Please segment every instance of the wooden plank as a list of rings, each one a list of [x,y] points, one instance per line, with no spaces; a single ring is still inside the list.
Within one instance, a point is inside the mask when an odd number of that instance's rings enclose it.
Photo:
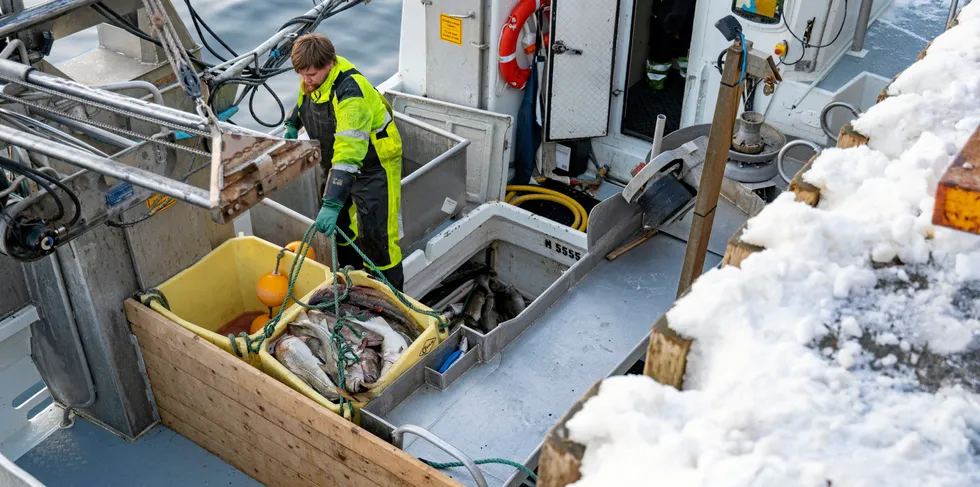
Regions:
[[[682,295],[702,272],[718,200],[731,144],[734,127],[741,96],[742,84],[738,82],[741,69],[741,45],[734,44],[728,48],[725,60],[725,65],[708,141],[704,163],[694,208],[692,214],[692,221],[679,280],[677,296]]]
[[[133,300],[126,300],[126,311],[135,332],[144,339],[155,338],[171,347],[171,353],[182,355],[177,367],[239,402],[256,414],[264,415],[269,408],[287,413],[266,418],[284,429],[312,444],[321,445],[321,450],[359,472],[374,471],[377,475],[367,474],[369,478],[377,479],[381,476],[410,485],[458,486],[458,483],[363,429],[326,410],[316,403],[179,326]]]
[[[355,452],[340,445],[336,441],[293,417],[276,405],[263,400],[252,392],[224,378],[215,370],[174,348],[162,343],[159,339],[154,337],[142,348],[148,351],[147,355],[153,357],[157,355],[179,357],[174,365],[186,376],[199,380],[206,377],[214,378],[206,385],[252,411],[252,417],[263,417],[281,429],[302,440],[308,445],[322,454],[333,459],[331,463],[334,468],[358,473],[360,477],[373,479],[372,485],[380,485],[386,487],[400,487],[412,484],[395,476],[380,466],[361,457]],[[287,438],[279,438],[282,444],[291,445]],[[324,414],[335,415],[331,412],[324,410]],[[318,458],[314,451],[313,458]],[[237,396],[232,398],[229,394]]]
[[[324,486],[351,485],[378,486],[379,484],[352,471],[324,453],[317,451],[309,445],[262,417],[249,413],[243,406],[184,372],[175,365],[149,351],[145,346],[143,352],[151,384],[159,407],[173,410],[172,403],[177,401],[182,406],[199,413],[243,443],[252,444],[260,451],[281,461],[284,465],[315,484]]]
[[[178,357],[174,364],[186,377],[200,380],[208,387],[236,402],[249,411],[252,418],[261,417],[308,445],[314,450],[310,455],[315,461],[325,461],[319,454],[332,459],[329,463],[333,468],[356,473],[359,477],[373,479],[371,485],[379,485],[385,487],[401,487],[412,484],[393,475],[381,467],[361,457],[356,453],[306,424],[294,418],[277,406],[261,399],[248,390],[224,378],[215,370],[174,348],[163,343],[154,336],[148,341],[140,339],[141,348],[147,351],[146,355],[152,358],[159,356],[169,356]],[[287,437],[278,437],[279,442],[288,448],[297,446]],[[201,379],[205,378],[211,378],[210,382]],[[326,410],[325,414],[335,415]]]
[[[758,252],[765,249],[758,246],[746,243],[741,240],[741,236],[748,222],[744,223],[729,240],[726,246],[726,250],[722,262],[722,266],[730,266],[739,267],[742,261],[753,253]]]
[[[658,233],[658,229],[652,229],[641,234],[626,244],[615,250],[606,256],[607,261],[612,261],[648,240]]]
[[[177,406],[175,411],[158,407],[163,424],[186,437],[210,452],[218,456],[248,475],[270,487],[289,486],[316,487],[305,479],[300,477],[277,461],[247,445],[229,437],[225,432],[201,416]]]
[[[939,181],[936,193],[933,218],[934,224],[970,233],[980,234],[980,129],[976,129]]]
[[[844,125],[841,129],[837,144],[837,148],[850,148],[865,145],[868,143],[869,139],[865,136],[855,131],[850,123]]]
[[[644,374],[656,380],[662,384],[670,385],[678,389],[682,388],[683,379],[686,368],[687,354],[693,341],[680,335],[670,328],[665,313],[655,324],[652,330],[644,368]]]
[[[585,450],[584,446],[569,439],[567,424],[569,420],[577,414],[588,400],[597,394],[601,385],[601,380],[590,388],[565,414],[547,434],[543,443],[539,463],[539,478],[537,483],[538,487],[563,487],[581,479],[580,469]]]
[[[814,207],[819,203],[820,191],[817,187],[803,180],[803,176],[811,167],[818,154],[814,154],[808,161],[794,176],[789,185],[789,190],[795,193],[795,197],[796,201],[802,202]]]

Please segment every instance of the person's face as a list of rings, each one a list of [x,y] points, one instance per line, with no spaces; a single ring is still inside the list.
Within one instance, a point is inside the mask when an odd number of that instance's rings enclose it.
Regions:
[[[308,92],[312,91],[319,87],[326,79],[333,65],[332,61],[326,66],[322,68],[309,67],[298,72]]]

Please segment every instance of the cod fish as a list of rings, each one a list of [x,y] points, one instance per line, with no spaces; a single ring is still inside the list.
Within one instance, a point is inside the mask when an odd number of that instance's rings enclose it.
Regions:
[[[336,378],[338,374],[337,365],[337,355],[330,337],[331,333],[329,319],[330,315],[313,311],[307,312],[301,311],[297,319],[288,326],[289,332],[294,335],[307,338],[306,343],[314,355],[321,363],[321,367],[328,376]]]
[[[382,316],[388,320],[392,328],[408,337],[411,342],[419,337],[420,333],[412,321],[397,306],[390,302],[385,294],[372,288],[364,286],[353,286],[348,296],[348,302],[361,308]],[[316,305],[324,301],[331,302],[334,298],[334,290],[332,286],[327,286],[314,293],[310,300],[310,305]],[[339,285],[338,290],[342,295],[345,290],[345,285]],[[343,313],[345,307],[341,306],[341,310]]]
[[[526,303],[523,297],[515,286],[506,284],[496,279],[491,279],[490,285],[495,295],[498,313],[500,316],[500,321],[506,321],[514,318],[522,312],[526,307]]]
[[[483,308],[480,314],[479,322],[480,328],[484,334],[488,333],[494,329],[499,324],[499,319],[496,307],[496,299],[494,293],[487,293]]]
[[[345,368],[344,387],[346,390],[353,394],[359,393],[365,391],[369,388],[368,384],[372,384],[380,378],[381,358],[379,354],[371,348],[362,347],[361,345],[354,346],[354,351],[360,361],[349,365]]]
[[[376,317],[369,320],[363,321],[351,320],[355,323],[369,330],[382,336],[384,341],[381,344],[381,358],[383,362],[379,377],[383,377],[390,369],[404,351],[408,348],[408,344],[401,334],[396,331],[381,317]]]
[[[333,402],[339,401],[340,397],[337,392],[337,386],[320,367],[319,361],[304,341],[298,337],[291,335],[286,335],[275,345],[275,358],[289,370],[299,377],[324,397]]]

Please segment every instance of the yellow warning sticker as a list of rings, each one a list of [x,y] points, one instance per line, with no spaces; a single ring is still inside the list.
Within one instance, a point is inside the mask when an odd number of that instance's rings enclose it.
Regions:
[[[161,205],[163,206],[156,210],[157,213],[161,212],[176,203],[175,199],[171,198],[165,204],[160,202],[162,199],[166,199],[170,197],[160,194],[155,194],[146,199],[146,204],[147,208],[152,209],[156,208],[156,207]]]
[[[445,14],[440,14],[440,39],[449,42],[459,45],[462,45],[462,19],[455,18]]]

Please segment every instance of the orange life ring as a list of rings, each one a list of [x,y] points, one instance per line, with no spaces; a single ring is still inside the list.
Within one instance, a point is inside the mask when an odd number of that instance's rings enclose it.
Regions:
[[[521,68],[517,62],[517,47],[522,27],[534,12],[542,6],[542,0],[521,0],[511,13],[507,23],[503,26],[498,46],[498,65],[504,80],[512,87],[519,90],[524,88],[530,75],[530,68]],[[536,46],[530,45],[523,51],[528,54],[535,52]],[[547,0],[543,3],[548,4]]]

